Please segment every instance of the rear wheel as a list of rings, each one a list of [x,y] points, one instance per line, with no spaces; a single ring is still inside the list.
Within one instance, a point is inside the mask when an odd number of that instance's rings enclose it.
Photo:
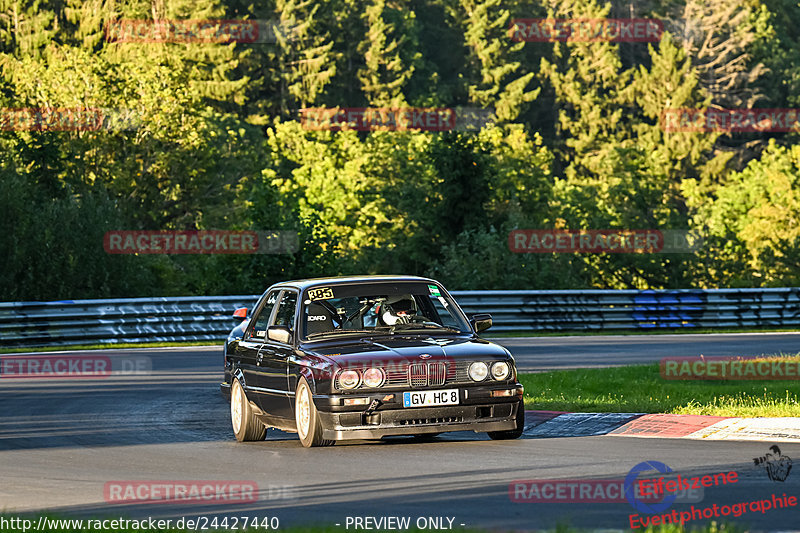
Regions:
[[[329,446],[334,444],[335,440],[327,440],[322,438],[323,428],[314,404],[310,388],[305,378],[301,378],[296,389],[295,400],[295,409],[296,423],[299,437],[304,447]]]
[[[241,442],[264,440],[267,429],[255,416],[241,385],[238,379],[234,378],[231,390],[231,418],[232,428],[237,440]]]
[[[519,438],[522,434],[524,429],[525,415],[525,411],[524,400],[520,400],[517,409],[516,423],[517,425],[516,429],[504,431],[490,432],[487,433],[490,438],[494,440],[506,440]]]

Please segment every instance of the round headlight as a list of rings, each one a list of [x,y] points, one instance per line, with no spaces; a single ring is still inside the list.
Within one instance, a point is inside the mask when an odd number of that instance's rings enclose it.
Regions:
[[[507,379],[510,373],[510,367],[508,363],[503,361],[499,361],[494,363],[491,368],[491,373],[493,378],[499,381]]]
[[[364,385],[371,387],[379,387],[383,384],[384,378],[384,373],[381,369],[377,368],[370,368],[365,370],[363,376]]]
[[[482,381],[487,378],[488,373],[488,369],[487,365],[483,362],[473,362],[470,366],[468,372],[470,378],[474,381]]]
[[[360,381],[360,376],[358,372],[354,370],[344,370],[339,376],[339,384],[342,389],[353,389],[357,387]]]

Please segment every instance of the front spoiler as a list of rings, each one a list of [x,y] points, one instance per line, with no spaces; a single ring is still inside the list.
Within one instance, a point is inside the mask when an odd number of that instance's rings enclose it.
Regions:
[[[352,421],[347,422],[343,417],[351,413],[342,413],[317,411],[324,428],[322,438],[334,440],[377,439],[385,436],[400,435],[411,435],[463,431],[486,432],[516,430],[516,416],[520,403],[491,403],[480,405],[464,405],[443,407],[379,410],[369,417],[365,417],[355,425],[351,425]],[[492,416],[478,417],[479,413],[493,413],[492,408],[502,405],[509,406],[509,414],[502,416]]]

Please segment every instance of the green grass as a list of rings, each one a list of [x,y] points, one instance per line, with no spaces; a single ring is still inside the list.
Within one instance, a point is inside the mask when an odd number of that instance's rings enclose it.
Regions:
[[[798,381],[755,380],[751,381],[689,381],[665,380],[660,375],[658,364],[606,368],[569,370],[520,375],[519,379],[525,388],[525,401],[527,409],[579,412],[627,412],[687,414],[748,417],[800,417],[800,400],[796,391],[800,390]]]

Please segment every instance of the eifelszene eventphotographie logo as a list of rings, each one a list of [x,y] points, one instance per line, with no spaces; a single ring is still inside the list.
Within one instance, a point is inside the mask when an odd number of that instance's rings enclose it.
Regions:
[[[782,454],[780,449],[777,445],[773,445],[765,456],[758,457],[753,459],[754,465],[764,467],[770,480],[778,482],[783,482],[787,479],[792,467],[792,460],[787,456]]]

